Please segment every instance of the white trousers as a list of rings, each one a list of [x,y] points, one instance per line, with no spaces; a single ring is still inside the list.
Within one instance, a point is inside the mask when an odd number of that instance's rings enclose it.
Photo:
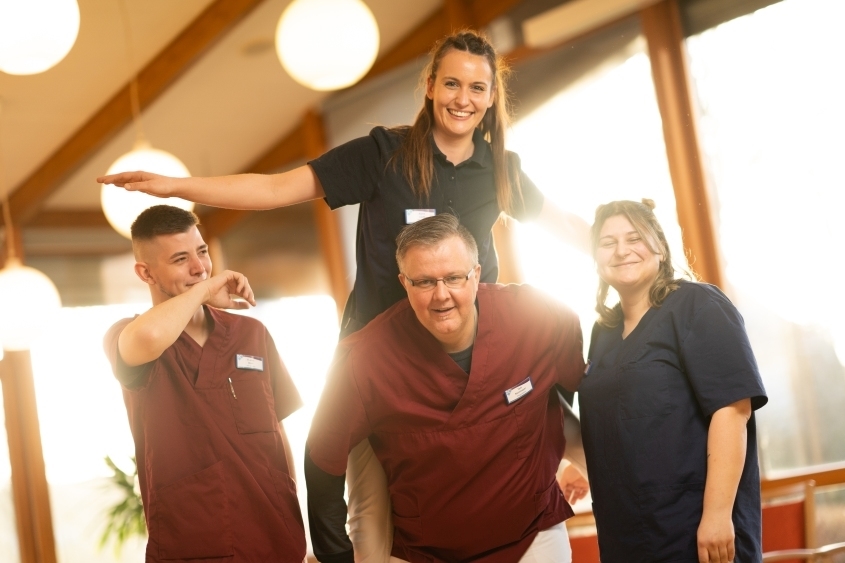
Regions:
[[[354,547],[356,563],[408,563],[400,559],[390,556],[393,539],[393,529],[391,515],[391,507],[385,474],[368,441],[364,440],[350,452],[347,468],[348,502],[350,537]],[[571,563],[571,549],[566,528],[562,522],[552,527],[539,532],[519,563]]]
[[[520,563],[571,563],[572,555],[568,534],[565,524],[561,522],[554,526],[545,530],[540,531],[537,535],[527,551],[520,560]]]
[[[391,506],[385,473],[380,463],[376,457],[368,440],[364,440],[351,451],[348,458],[347,471],[349,536],[353,544],[356,563],[388,563],[393,541],[393,527],[391,515]]]
[[[572,554],[567,531],[563,522],[539,532],[529,548],[519,561],[519,563],[571,563]],[[409,563],[401,559],[390,556],[389,563]]]

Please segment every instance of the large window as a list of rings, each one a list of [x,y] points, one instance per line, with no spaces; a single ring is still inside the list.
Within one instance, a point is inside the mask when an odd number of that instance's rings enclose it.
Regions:
[[[845,147],[845,84],[841,73],[845,44],[840,27],[845,18],[845,3],[838,0],[785,0],[687,39],[692,74],[701,111],[701,137],[717,205],[719,242],[724,257],[727,290],[743,314],[770,399],[758,415],[762,470],[770,477],[780,470],[845,460],[845,327],[845,303],[834,293],[844,269],[837,254],[842,238],[842,211],[845,200],[845,173],[841,165]]]
[[[578,214],[591,224],[597,205],[614,200],[651,198],[656,204],[655,211],[668,237],[674,260],[680,267],[685,268],[674,195],[668,169],[660,119],[644,39],[635,34],[628,43],[605,53],[600,62],[516,123],[509,139],[509,147],[520,154],[523,168],[548,198],[560,207]],[[592,258],[559,242],[541,227],[531,224],[515,224],[518,254],[526,282],[536,285],[569,305],[580,316],[586,344],[595,318],[595,296],[598,280]]]

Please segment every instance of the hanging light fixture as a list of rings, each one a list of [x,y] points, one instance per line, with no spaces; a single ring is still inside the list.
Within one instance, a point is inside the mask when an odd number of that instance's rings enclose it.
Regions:
[[[0,70],[9,74],[26,75],[41,73],[51,68],[66,56],[74,44],[78,34],[80,22],[79,7],[76,0],[0,0]]]
[[[107,174],[141,170],[171,177],[189,177],[190,173],[185,165],[175,156],[165,151],[153,148],[145,138],[142,125],[136,72],[130,82],[130,98],[136,137],[133,149],[119,157],[108,169]],[[130,192],[110,184],[104,184],[101,189],[101,205],[106,218],[114,229],[124,237],[131,238],[130,229],[132,223],[138,215],[146,209],[155,205],[166,204],[189,210],[193,209],[194,203],[178,198],[159,198],[139,192]],[[120,0],[123,23],[125,30],[127,57],[130,68],[135,68],[132,46],[132,35],[125,0]]]
[[[52,315],[61,308],[61,301],[56,287],[48,277],[37,269],[25,266],[16,258],[7,258],[5,266],[0,272],[0,292],[9,297],[4,302],[0,316],[0,343],[4,349],[9,351],[28,350]]]
[[[16,255],[11,217],[7,198],[3,205],[3,210],[7,248],[7,256],[5,264],[0,273],[0,295],[6,296],[0,306],[0,348],[10,351],[28,350],[43,328],[48,324],[50,319],[61,307],[61,301],[56,287],[48,277],[36,269],[24,266]]]
[[[377,56],[379,44],[379,30],[373,14],[361,0],[294,0],[283,12],[276,29],[276,51],[283,67],[298,82],[314,90],[325,91],[341,89],[356,83],[370,70]]]
[[[131,238],[130,229],[132,223],[138,215],[146,209],[155,205],[166,204],[189,210],[193,209],[193,203],[179,198],[159,198],[140,192],[130,192],[112,185],[104,185],[101,189],[101,205],[108,221],[115,230],[126,238]],[[179,159],[168,152],[152,148],[147,142],[141,140],[136,142],[133,150],[119,157],[110,167],[107,172],[108,175],[122,172],[142,170],[173,177],[190,177],[189,171]]]

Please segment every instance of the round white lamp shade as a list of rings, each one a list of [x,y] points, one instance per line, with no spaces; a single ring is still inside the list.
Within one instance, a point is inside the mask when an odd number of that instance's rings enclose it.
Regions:
[[[11,351],[28,350],[45,325],[50,322],[50,318],[61,308],[61,302],[57,289],[50,279],[40,271],[23,265],[16,258],[10,258],[5,266],[0,272],[0,295],[6,296],[0,306],[0,348]]]
[[[378,26],[369,8],[359,0],[294,0],[283,12],[276,29],[276,51],[283,67],[296,81],[314,90],[323,91],[335,90],[352,85],[362,78],[372,66],[378,53],[379,39]]]
[[[113,228],[126,238],[131,238],[130,229],[132,223],[140,213],[152,206],[165,204],[192,211],[194,203],[178,198],[160,198],[139,192],[131,192],[109,184],[104,184],[101,189],[101,203],[105,216]],[[153,148],[145,144],[138,144],[133,150],[117,159],[108,170],[107,175],[130,171],[144,171],[172,177],[189,177],[190,173],[183,163],[170,153]]]
[[[0,0],[0,71],[17,75],[28,75],[43,72],[54,66],[66,56],[74,44],[78,34],[80,23],[79,7],[76,0]]]

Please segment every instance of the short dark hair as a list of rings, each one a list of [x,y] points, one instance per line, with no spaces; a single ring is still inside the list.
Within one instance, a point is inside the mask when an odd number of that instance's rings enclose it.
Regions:
[[[200,224],[198,217],[193,212],[169,205],[155,205],[142,212],[131,225],[131,237],[133,241],[150,240],[157,236],[183,233]]]
[[[448,213],[444,213],[420,220],[405,227],[401,230],[396,240],[397,245],[396,258],[401,270],[401,263],[410,248],[416,246],[434,246],[453,236],[457,236],[464,242],[474,266],[478,263],[478,251],[475,239],[465,226],[461,224],[455,215]]]

